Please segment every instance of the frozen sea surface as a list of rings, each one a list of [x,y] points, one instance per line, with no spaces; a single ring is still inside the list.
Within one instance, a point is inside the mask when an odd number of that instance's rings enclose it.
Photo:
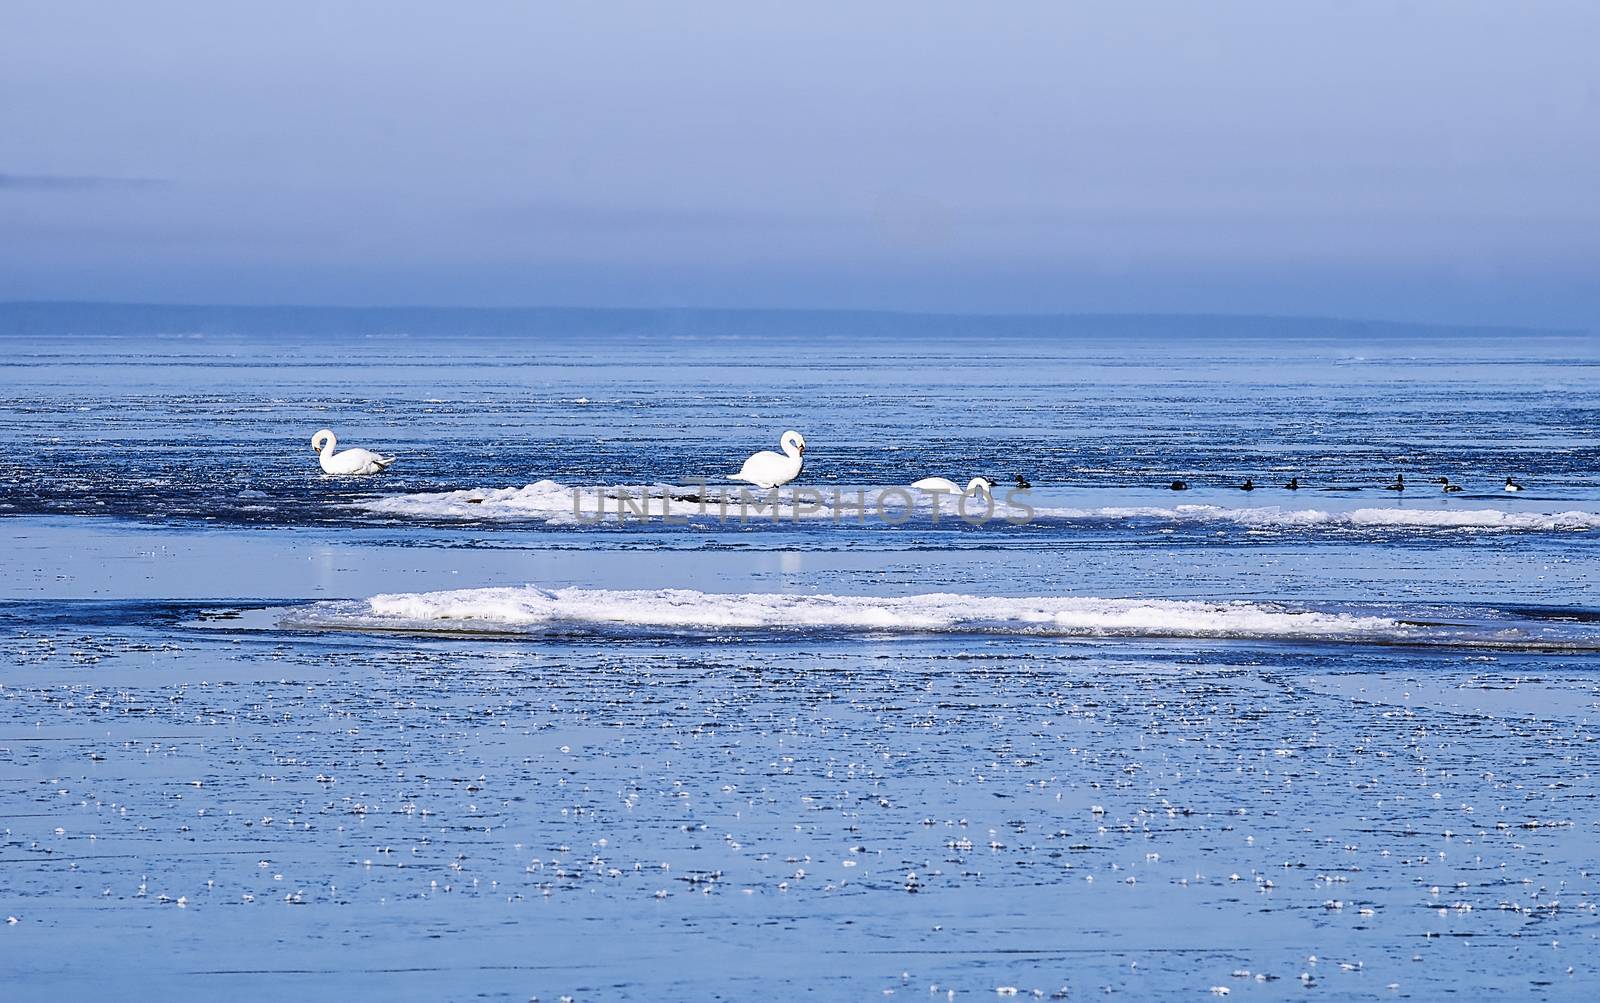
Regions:
[[[6,999],[209,998],[641,999],[1094,998],[1592,998],[1600,992],[1598,707],[1600,353],[1591,337],[1306,325],[1049,331],[941,326],[930,334],[754,315],[741,324],[553,333],[0,337],[0,995]],[[686,513],[593,523],[574,515],[570,498],[660,484],[691,493],[790,426],[807,433],[806,486],[875,499],[915,476],[1025,473],[1035,518],[975,526],[921,501],[900,525],[819,515],[739,522]],[[349,442],[403,453],[392,477],[352,482],[318,475],[308,438],[326,424]],[[1427,484],[1441,474],[1468,485],[1450,497]],[[330,384],[325,357],[352,360]],[[1400,471],[1414,490],[1381,490]]]
[[[229,628],[231,610],[193,604],[79,603],[11,614],[0,708],[6,771],[5,910],[19,919],[0,938],[13,998],[197,995],[240,997],[739,998],[786,995],[991,997],[998,988],[1201,998],[1213,985],[1268,999],[1311,985],[1342,998],[1592,994],[1596,986],[1596,682],[1592,661],[1552,655],[1416,655],[1375,648],[974,638],[866,644],[855,641],[418,641]]]

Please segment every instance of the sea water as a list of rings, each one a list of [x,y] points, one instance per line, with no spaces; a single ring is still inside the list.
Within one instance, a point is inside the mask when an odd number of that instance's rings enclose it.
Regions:
[[[1600,818],[1596,813],[1600,347],[1591,335],[1262,320],[893,318],[820,314],[278,317],[268,330],[230,317],[159,322],[113,310],[54,324],[10,316],[0,368],[0,826],[0,978],[7,998],[393,996],[428,998],[985,998],[1000,995],[1471,997],[1496,992],[1584,999],[1594,993]],[[746,511],[726,475],[791,427],[807,437],[806,468],[769,509]],[[401,459],[375,479],[325,478],[309,445],[318,428]],[[995,510],[902,490],[928,475],[994,478]]]

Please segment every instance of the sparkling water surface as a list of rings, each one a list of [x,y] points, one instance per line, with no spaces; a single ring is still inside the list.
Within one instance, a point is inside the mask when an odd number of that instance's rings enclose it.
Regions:
[[[850,318],[779,324],[753,314],[747,330],[658,329],[529,335],[0,336],[0,544],[6,552],[0,630],[0,983],[7,999],[370,997],[452,999],[1097,997],[1590,998],[1594,993],[1600,825],[1596,802],[1600,354],[1590,335],[1386,329],[1138,328],[854,330]],[[1110,624],[1070,638],[1029,629],[973,634],[902,626],[843,632],[805,617],[751,631],[712,616],[719,595],[928,595],[1228,603],[1292,613],[1353,611],[1519,639],[1499,648],[1338,636],[1131,636]],[[974,526],[918,508],[907,521],[575,522],[563,505],[440,505],[443,492],[488,493],[549,480],[561,492],[716,480],[792,426],[809,441],[801,486],[877,491],[924,476],[1026,475],[1039,519]],[[597,591],[595,617],[462,637],[460,620],[411,621],[400,632],[329,621],[376,595],[525,585]],[[322,477],[308,440],[321,427],[402,458],[389,475],[363,480]],[[670,630],[636,624],[636,591],[699,594]]]

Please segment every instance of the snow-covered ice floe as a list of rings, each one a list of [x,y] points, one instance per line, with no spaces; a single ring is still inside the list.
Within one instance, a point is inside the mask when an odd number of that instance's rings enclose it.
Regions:
[[[797,487],[770,493],[725,486],[574,486],[545,479],[522,487],[429,492],[385,496],[356,503],[363,512],[399,518],[489,521],[534,521],[557,525],[579,525],[674,521],[741,521],[750,523],[825,520],[844,522],[928,520],[936,510],[945,518],[995,524],[1034,522],[1128,525],[1156,523],[1179,525],[1226,525],[1261,531],[1354,532],[1580,532],[1600,530],[1600,513],[1581,511],[1506,511],[1494,508],[1372,507],[1347,509],[1287,508],[1276,506],[1231,507],[1212,505],[1067,507],[1041,505],[1038,494],[998,490],[992,507],[982,499],[932,494],[907,487]]]
[[[723,594],[681,589],[627,590],[572,588],[548,589],[529,586],[376,595],[367,600],[319,603],[291,610],[281,623],[289,628],[491,634],[692,632],[707,634],[777,632],[792,635],[870,634],[874,635],[963,634],[1051,637],[1160,638],[1208,638],[1571,650],[1600,650],[1600,627],[1493,613],[1443,618],[1438,611],[1343,607],[1312,607],[1269,602],[1071,597],[989,597],[943,593],[893,597],[761,593]]]
[[[1026,521],[1033,515],[1024,495],[1018,504],[1006,504],[1004,494],[992,502],[979,497],[965,497],[904,487],[797,486],[771,490],[735,485],[638,485],[574,486],[545,479],[519,488],[473,489],[388,496],[356,503],[359,509],[376,514],[421,519],[532,520],[561,525],[610,524],[651,521],[730,521],[754,523],[832,520],[841,522],[906,521],[920,513],[964,517],[971,521]]]

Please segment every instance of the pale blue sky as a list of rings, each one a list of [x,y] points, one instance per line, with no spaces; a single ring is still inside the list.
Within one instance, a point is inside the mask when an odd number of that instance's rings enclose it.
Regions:
[[[1397,318],[1600,325],[1600,3],[1476,2],[963,3],[130,3],[10,0],[0,7],[0,297],[257,303],[830,306],[941,310],[1290,312]]]

